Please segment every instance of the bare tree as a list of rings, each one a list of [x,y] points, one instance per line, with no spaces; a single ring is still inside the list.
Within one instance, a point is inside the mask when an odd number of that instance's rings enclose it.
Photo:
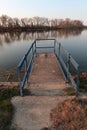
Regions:
[[[79,28],[83,27],[83,25],[82,21],[78,20],[72,20],[68,18],[64,19],[49,19],[44,17],[40,17],[26,18],[19,19],[17,18],[12,18],[6,15],[2,15],[0,18],[0,27],[10,28],[14,27],[12,28],[30,27],[37,27],[37,29],[43,27],[48,27],[53,28],[51,27],[60,28]]]

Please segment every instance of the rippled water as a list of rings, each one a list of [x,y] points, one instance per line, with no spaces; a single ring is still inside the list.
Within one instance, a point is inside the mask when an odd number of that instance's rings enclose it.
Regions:
[[[32,33],[25,33],[27,32],[19,33],[4,33],[0,34],[0,68],[10,69],[17,66],[20,60],[28,49],[32,42],[37,38],[54,38],[58,39],[58,40],[71,54],[74,58],[80,65],[80,69],[83,70],[87,70],[87,30],[58,30],[60,31],[43,32],[36,33],[38,32]]]

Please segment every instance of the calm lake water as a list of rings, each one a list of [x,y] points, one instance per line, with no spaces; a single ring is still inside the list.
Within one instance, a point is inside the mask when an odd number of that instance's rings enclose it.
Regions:
[[[62,45],[63,45],[66,50],[68,50],[73,57],[78,63],[80,66],[80,70],[83,71],[87,71],[87,30],[61,30],[57,31],[46,32],[32,33],[6,33],[0,34],[0,68],[9,69],[16,67],[17,67],[18,64],[20,60],[28,49],[31,44],[32,43],[34,39],[39,38],[54,38],[58,39],[59,43],[60,41]]]

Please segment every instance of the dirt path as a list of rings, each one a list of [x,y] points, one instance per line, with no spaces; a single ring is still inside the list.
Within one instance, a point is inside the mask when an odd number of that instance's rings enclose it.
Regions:
[[[65,91],[64,90],[68,87],[64,80],[57,63],[56,57],[52,54],[44,55],[46,54],[40,54],[36,57],[34,61],[33,68],[29,81],[29,90],[31,94],[31,95],[23,97],[15,97],[12,99],[12,103],[15,109],[15,112],[12,124],[12,127],[16,129],[17,130],[41,130],[41,128],[46,127],[50,128],[51,126],[50,113],[52,108],[53,109],[56,105],[57,103],[67,98],[65,95]]]

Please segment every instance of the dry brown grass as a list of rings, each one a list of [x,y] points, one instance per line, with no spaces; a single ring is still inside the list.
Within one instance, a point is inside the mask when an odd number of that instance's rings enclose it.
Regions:
[[[67,130],[86,130],[87,128],[87,100],[80,100],[82,99],[78,100],[74,99],[75,100],[69,100],[63,101],[63,102],[58,104],[56,108],[54,108],[51,112],[51,118],[53,125],[53,127],[57,130],[64,130],[62,129]]]

